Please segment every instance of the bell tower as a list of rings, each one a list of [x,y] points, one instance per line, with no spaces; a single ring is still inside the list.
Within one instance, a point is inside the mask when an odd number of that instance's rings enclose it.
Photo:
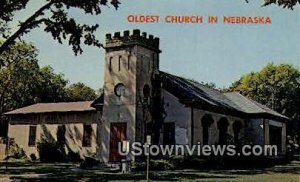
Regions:
[[[102,122],[99,135],[101,143],[99,147],[100,155],[104,162],[118,162],[123,158],[118,153],[118,142],[125,140],[131,143],[137,141],[143,142],[145,140],[146,128],[147,123],[151,122],[152,118],[150,110],[150,105],[153,91],[152,84],[152,80],[159,72],[159,44],[159,38],[156,38],[152,35],[147,36],[147,32],[140,33],[140,30],[133,30],[133,32],[128,31],[124,31],[122,36],[118,31],[112,35],[106,33],[104,77],[104,100]],[[126,156],[130,159],[134,158],[131,156]]]

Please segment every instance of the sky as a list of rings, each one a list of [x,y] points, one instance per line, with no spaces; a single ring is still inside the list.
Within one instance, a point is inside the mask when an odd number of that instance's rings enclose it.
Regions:
[[[228,86],[243,75],[252,71],[257,71],[269,63],[288,63],[300,68],[300,39],[299,35],[300,21],[300,7],[296,7],[293,11],[275,6],[261,7],[263,1],[257,0],[250,0],[249,4],[242,0],[228,0],[224,1],[216,0],[121,0],[120,8],[116,11],[113,7],[103,7],[102,15],[96,16],[85,15],[81,10],[71,10],[70,15],[81,22],[91,24],[99,24],[100,26],[96,34],[103,43],[106,33],[112,33],[119,31],[139,29],[160,38],[160,47],[162,51],[160,58],[160,69],[176,75],[187,77],[202,82],[213,82],[220,88]],[[81,82],[95,89],[102,87],[104,74],[104,50],[93,47],[84,46],[84,54],[75,57],[71,48],[66,44],[62,45],[52,40],[51,36],[40,29],[36,29],[25,35],[24,39],[34,44],[39,50],[39,62],[41,66],[49,65],[54,68],[56,73],[63,73],[70,83]],[[169,15],[182,15],[217,16],[221,18],[225,16],[271,16],[272,24],[247,25],[243,24],[167,24],[163,23],[153,24],[129,23],[126,17],[131,14],[138,15],[143,14],[164,16]],[[36,0],[29,4],[26,10],[17,15],[18,20],[22,20],[29,16],[46,1]]]

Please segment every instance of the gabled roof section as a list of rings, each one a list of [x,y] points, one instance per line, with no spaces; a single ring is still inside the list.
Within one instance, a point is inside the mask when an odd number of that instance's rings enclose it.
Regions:
[[[103,109],[104,97],[104,93],[103,93],[91,103],[91,106],[95,108],[99,111],[102,111]]]
[[[189,81],[186,79],[173,75],[164,72],[160,72],[161,79],[163,86],[163,88],[178,97],[181,102],[186,103],[195,103],[204,104],[207,106],[215,107],[227,110],[238,111],[236,108],[237,106],[223,94],[217,90],[215,89],[209,88],[201,84]]]
[[[237,92],[230,92],[228,93],[224,93],[224,95],[237,105],[240,110],[246,113],[251,114],[255,113],[268,114],[283,118],[288,119],[290,119],[289,118],[271,109],[266,106],[259,103],[249,98],[244,96]]]
[[[25,114],[47,113],[58,112],[78,112],[91,111],[95,111],[96,109],[91,106],[91,105],[93,101],[82,101],[80,102],[70,102],[50,103],[39,103],[35,104],[25,107],[21,108],[8,112],[4,113],[4,115],[8,115]]]
[[[178,98],[181,103],[186,104],[191,104],[197,106],[201,106],[206,109],[213,109],[213,111],[221,112],[225,112],[248,116],[252,115],[259,115],[261,114],[282,119],[286,120],[290,119],[285,116],[263,105],[240,94],[236,92],[223,93],[215,89],[209,88],[201,84],[167,73],[161,71],[160,74],[162,84],[164,89],[171,93]]]

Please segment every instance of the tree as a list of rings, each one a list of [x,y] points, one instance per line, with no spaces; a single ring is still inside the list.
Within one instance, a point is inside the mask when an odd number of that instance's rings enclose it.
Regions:
[[[182,78],[190,82],[195,84],[199,84],[209,88],[216,89],[217,89],[217,87],[215,83],[213,82],[202,82],[204,81],[199,82],[196,80],[188,78]]]
[[[300,4],[300,0],[264,0],[264,2],[263,6],[267,6],[273,4],[275,4],[284,8],[287,8],[293,10],[294,6],[298,4]]]
[[[39,98],[43,102],[56,102],[65,100],[65,93],[64,88],[68,81],[64,79],[62,74],[56,74],[50,66],[46,67],[40,68],[38,64],[37,55],[37,49],[33,46],[29,44],[23,43],[17,43],[14,47],[9,50],[10,54],[1,54],[0,59],[5,60],[6,66],[0,70],[0,114],[9,110],[15,109],[21,107],[34,103],[35,98]]]
[[[6,136],[7,130],[7,122],[6,118],[2,116],[3,113],[17,108],[26,106],[32,104],[36,101],[36,98],[43,102],[55,102],[62,101],[66,100],[66,95],[64,89],[67,83],[67,79],[66,81],[61,74],[55,74],[52,68],[48,67],[40,68],[38,64],[37,55],[38,50],[33,46],[29,44],[22,42],[17,42],[9,51],[5,51],[5,53],[0,55],[0,59],[3,61],[4,65],[0,71],[0,137]]]
[[[276,111],[285,115],[289,117],[293,120],[293,124],[292,128],[296,130],[299,126],[300,106],[300,71],[296,68],[291,65],[287,64],[281,64],[277,65],[269,64],[262,69],[262,70],[255,72],[250,73],[243,76],[237,81],[233,83],[231,87],[224,91],[238,91],[247,96],[257,101],[266,105]]]
[[[18,12],[26,9],[29,2],[33,2],[33,0],[3,0],[0,4],[0,34],[5,40],[0,47],[0,55],[9,50],[15,44],[17,39],[19,39],[33,29],[43,26],[44,31],[51,34],[54,40],[58,41],[59,43],[63,43],[63,40],[68,40],[68,44],[71,45],[73,50],[76,55],[82,53],[81,44],[91,45],[101,47],[102,45],[96,38],[94,34],[99,25],[97,24],[93,25],[81,24],[76,19],[71,17],[68,13],[70,9],[77,9],[82,10],[85,14],[98,15],[101,13],[101,8],[108,5],[108,0],[45,0],[45,4],[42,6],[23,22],[20,22],[18,28],[15,32],[11,33],[8,25],[15,21],[14,15]],[[120,3],[119,0],[110,0],[110,4],[117,9]]]
[[[96,90],[96,94],[98,98],[99,97],[103,94],[103,87],[100,87],[100,88]]]
[[[95,90],[87,86],[83,83],[78,82],[78,83],[71,84],[70,86],[66,87],[66,93],[69,101],[90,101],[96,99],[97,96]]]
[[[0,56],[1,60],[5,60],[6,66],[1,69],[0,74],[0,114],[8,110],[12,109],[28,104],[28,100],[33,99],[32,97],[33,93],[32,93],[35,81],[38,74],[39,69],[36,57],[38,55],[36,54],[37,50],[31,45],[22,43],[18,43],[9,51],[10,54],[7,53]],[[12,60],[16,60],[17,64],[11,61]]]
[[[63,74],[60,74],[54,73],[53,67],[47,66],[39,69],[39,76],[38,74],[35,90],[35,97],[39,98],[41,102],[57,102],[66,101],[67,99],[67,93],[65,92],[65,88],[68,82],[69,81],[65,79]]]

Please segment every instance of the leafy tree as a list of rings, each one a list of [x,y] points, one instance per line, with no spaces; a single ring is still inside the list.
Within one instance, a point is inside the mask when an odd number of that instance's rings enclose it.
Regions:
[[[96,89],[96,93],[97,97],[101,96],[103,93],[103,87],[100,87],[97,91]]]
[[[35,84],[36,78],[38,75],[39,68],[36,57],[38,55],[36,54],[37,50],[31,45],[22,43],[18,43],[8,52],[10,53],[6,52],[0,56],[0,60],[4,60],[6,66],[1,69],[0,72],[0,114],[8,110],[12,109],[29,104],[29,100],[33,100],[33,92]],[[10,61],[15,59],[15,62]]]
[[[64,88],[67,84],[67,80],[65,80],[61,74],[55,74],[51,67],[46,67],[40,68],[38,64],[37,55],[38,50],[33,46],[29,44],[22,42],[17,42],[12,48],[0,55],[0,59],[2,60],[4,64],[0,70],[0,115],[5,112],[32,104],[36,101],[36,98],[43,102],[53,102],[64,101],[66,98],[66,94]],[[1,116],[0,121],[0,136],[6,136],[7,130],[7,121],[5,117]]]
[[[46,67],[40,68],[38,64],[37,55],[37,49],[33,46],[29,44],[23,43],[17,43],[9,52],[1,55],[0,59],[5,60],[5,65],[0,71],[0,114],[6,111],[25,106],[34,103],[35,98],[39,98],[43,102],[55,102],[62,101],[66,98],[64,88],[67,84],[67,80],[65,80],[61,74],[55,74],[53,69],[50,66]]]
[[[65,88],[68,82],[65,78],[63,74],[58,74],[54,73],[53,67],[47,66],[39,69],[39,73],[36,84],[35,91],[35,97],[39,98],[41,102],[57,102],[66,101],[67,99],[67,95],[64,88]]]
[[[95,90],[87,86],[83,83],[77,82],[79,83],[76,83],[72,84],[65,89],[67,94],[68,100],[73,101],[88,101],[96,99],[97,96]]]
[[[294,6],[297,6],[295,5],[300,4],[300,0],[264,0],[264,2],[263,6],[267,6],[273,4],[275,4],[284,8],[292,9],[293,11]]]
[[[277,65],[269,64],[262,69],[262,70],[255,72],[250,73],[243,76],[237,81],[233,83],[231,87],[224,91],[238,91],[247,96],[257,101],[266,105],[276,111],[285,115],[289,117],[293,120],[292,128],[296,130],[299,126],[300,106],[300,71],[296,68],[291,65],[287,64],[281,64]]]
[[[274,4],[275,4],[281,7],[286,8],[293,10],[294,6],[297,6],[295,5],[300,4],[300,1],[298,0],[264,0],[263,3],[262,7],[263,6],[268,6]],[[249,0],[244,0],[248,3],[249,3]]]
[[[23,35],[29,33],[33,28],[43,27],[44,31],[51,34],[54,40],[58,41],[59,43],[63,43],[63,40],[67,40],[69,45],[71,45],[75,54],[82,53],[81,44],[91,45],[101,47],[102,45],[96,38],[94,34],[99,25],[89,25],[80,23],[74,18],[73,18],[68,14],[71,9],[78,9],[83,11],[83,13],[93,15],[100,15],[102,7],[108,6],[109,3],[117,9],[120,3],[119,0],[46,0],[44,5],[43,5],[29,17],[24,21],[19,23],[18,29],[12,33],[8,25],[15,21],[15,14],[28,8],[28,4],[34,0],[2,0],[0,4],[0,34],[5,40],[0,47],[0,55],[11,48],[15,44],[17,39],[20,39]]]
[[[200,82],[196,80],[188,78],[183,78],[186,80],[193,83],[202,85],[209,88],[216,89],[217,89],[217,87],[215,83],[213,82],[204,82],[202,81]]]

